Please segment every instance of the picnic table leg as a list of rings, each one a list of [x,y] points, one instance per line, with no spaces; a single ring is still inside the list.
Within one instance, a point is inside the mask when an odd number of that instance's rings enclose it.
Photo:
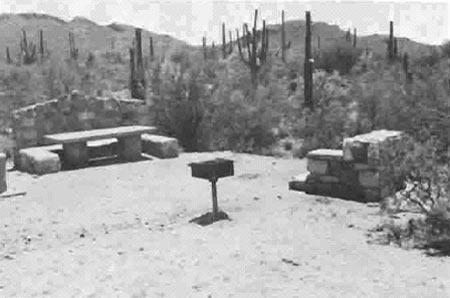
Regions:
[[[63,149],[64,163],[70,168],[75,168],[85,166],[88,162],[88,152],[87,143],[85,142],[79,142],[75,143],[71,143],[63,144]]]
[[[141,136],[139,135],[130,135],[132,136],[119,137],[118,140],[118,155],[120,159],[128,161],[132,161],[139,160],[141,157],[142,147]]]

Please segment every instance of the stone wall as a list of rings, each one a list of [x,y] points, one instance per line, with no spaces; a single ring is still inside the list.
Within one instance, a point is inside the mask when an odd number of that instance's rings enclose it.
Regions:
[[[102,97],[95,97],[85,96],[74,90],[70,95],[64,95],[56,99],[50,100],[21,108],[12,113],[12,128],[17,150],[23,148],[32,147],[46,144],[43,139],[44,135],[49,134],[74,131],[138,124],[149,125],[152,123],[153,116],[148,106],[142,100],[128,99],[120,98],[116,96]]]
[[[342,150],[318,149],[307,154],[307,166],[308,174],[290,182],[290,188],[308,193],[349,199],[366,202],[373,201],[378,201],[398,191],[402,186],[404,174],[401,165],[406,153],[407,136],[403,132],[380,130],[366,134],[344,139]]]

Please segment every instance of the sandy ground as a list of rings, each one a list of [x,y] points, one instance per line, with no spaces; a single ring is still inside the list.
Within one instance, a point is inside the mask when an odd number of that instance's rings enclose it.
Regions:
[[[427,257],[420,251],[367,243],[367,231],[379,222],[378,208],[354,202],[308,195],[287,190],[289,178],[306,170],[304,161],[226,153],[210,154],[183,154],[177,159],[147,161],[90,168],[36,177],[15,172],[9,172],[9,187],[28,192],[26,196],[0,199],[0,297],[275,297],[450,297],[450,258]],[[211,210],[210,182],[190,177],[189,162],[207,159],[213,156],[232,157],[235,161],[235,177],[218,180],[219,207],[231,217],[232,221],[222,221],[203,227],[187,221]]]

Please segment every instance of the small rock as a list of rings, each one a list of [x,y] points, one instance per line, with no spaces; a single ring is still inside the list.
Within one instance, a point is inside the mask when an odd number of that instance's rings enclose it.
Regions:
[[[140,246],[139,251],[143,252],[141,251],[144,251],[144,249],[145,248],[141,247]]]
[[[348,224],[347,227],[349,228],[353,228],[355,226],[352,224]]]
[[[280,200],[283,198],[279,195],[277,195],[277,198]]]
[[[85,236],[84,232],[83,234],[82,232],[80,235],[80,238],[84,238]]]
[[[254,197],[253,200],[257,200],[256,201],[261,199],[258,197]]]

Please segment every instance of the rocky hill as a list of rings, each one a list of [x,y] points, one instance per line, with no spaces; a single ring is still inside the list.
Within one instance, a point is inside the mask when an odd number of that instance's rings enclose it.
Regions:
[[[48,50],[55,56],[67,57],[69,49],[69,31],[74,33],[76,47],[80,50],[81,57],[87,57],[90,52],[95,53],[113,50],[126,54],[132,42],[134,35],[134,27],[129,25],[114,23],[105,26],[97,24],[83,17],[76,17],[69,22],[50,15],[33,13],[24,14],[0,14],[0,40],[1,50],[0,61],[6,61],[5,48],[9,47],[13,60],[19,53],[19,42],[22,35],[22,30],[26,31],[28,40],[37,43],[40,29],[44,31],[44,37]],[[317,50],[319,36],[321,50],[343,46],[346,46],[345,36],[346,32],[338,26],[316,21],[312,26],[313,40],[313,48]],[[160,55],[173,46],[182,47],[192,50],[199,50],[199,46],[192,46],[171,36],[143,30],[144,52],[148,52],[148,38],[152,35],[154,42],[155,54]],[[289,50],[291,56],[301,58],[304,51],[305,22],[303,20],[286,22],[286,40],[292,44]],[[374,35],[358,37],[358,46],[362,48],[368,48],[379,54],[384,54],[386,50],[386,36],[375,34]],[[406,38],[399,38],[399,48],[401,52],[407,51],[411,55],[419,55],[429,52],[430,46],[415,42]],[[281,29],[281,24],[268,25],[271,50],[275,56],[280,47]]]
[[[109,50],[113,50],[125,53],[132,43],[134,35],[134,27],[115,23],[109,25],[103,26],[82,17],[76,17],[70,21],[66,21],[50,15],[34,14],[4,14],[0,15],[0,42],[2,55],[0,56],[0,60],[6,61],[5,48],[9,47],[13,59],[17,57],[20,49],[19,44],[22,33],[22,29],[26,31],[28,40],[38,44],[39,30],[43,29],[44,39],[47,44],[47,48],[53,56],[69,57],[69,32],[74,32],[75,46],[79,49],[81,57],[87,57],[89,53],[104,52]],[[150,36],[153,38],[155,53],[162,53],[167,47],[176,46],[189,47],[186,43],[169,36],[143,30],[144,51],[148,53],[148,41]]]

